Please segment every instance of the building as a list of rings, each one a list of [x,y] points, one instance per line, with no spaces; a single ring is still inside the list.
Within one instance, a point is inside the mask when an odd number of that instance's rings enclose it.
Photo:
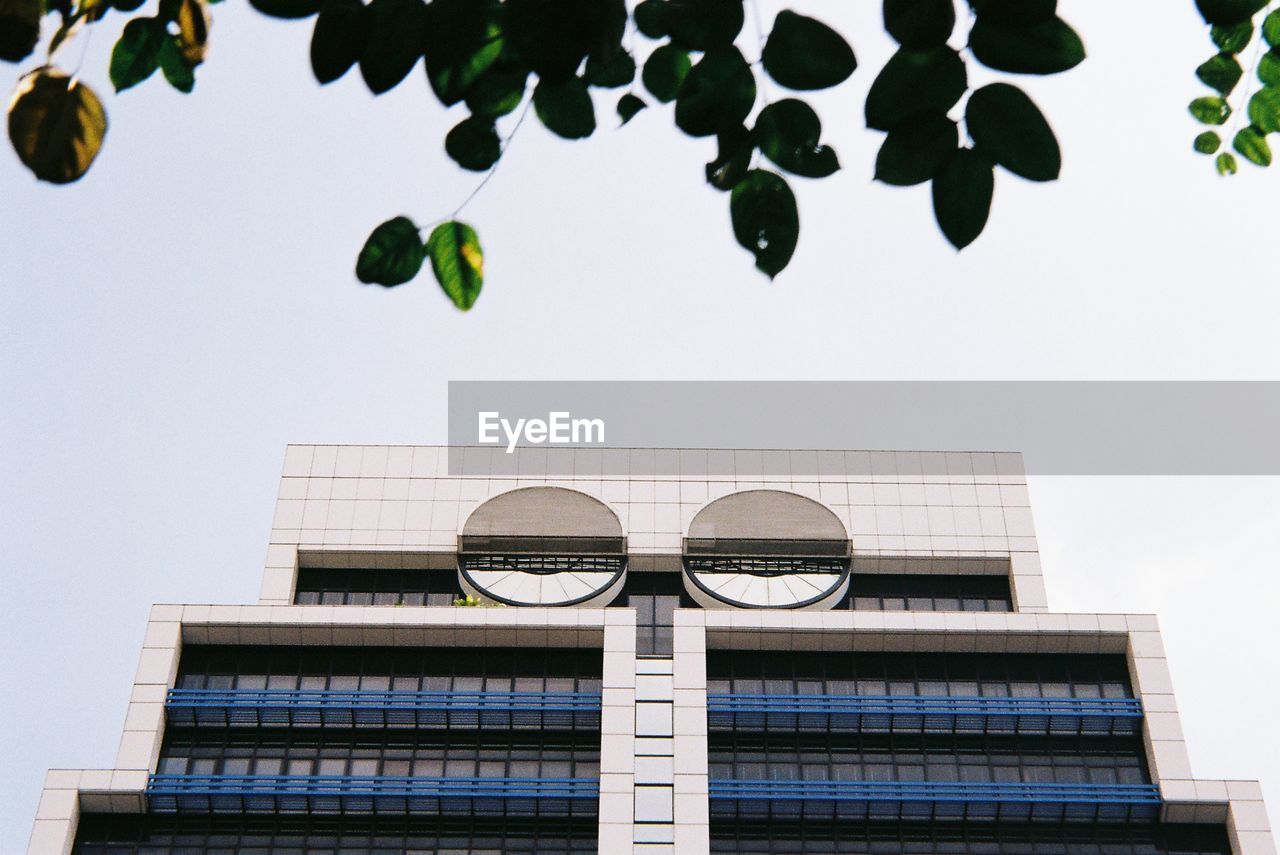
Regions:
[[[30,855],[222,854],[322,855],[459,852],[1120,853],[1275,853],[1257,783],[1196,780],[1190,770],[1156,619],[1148,615],[1054,613],[1048,610],[1020,457],[1012,454],[568,450],[519,456],[471,449],[463,475],[449,475],[443,447],[291,446],[287,453],[259,602],[254,605],[157,605],[152,610],[115,769],[49,772],[29,848]]]

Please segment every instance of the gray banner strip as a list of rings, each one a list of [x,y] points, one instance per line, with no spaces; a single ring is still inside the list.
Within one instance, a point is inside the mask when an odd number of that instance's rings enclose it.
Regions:
[[[1082,381],[870,382],[461,381],[448,383],[449,445],[475,446],[520,456],[520,449],[849,449],[907,451],[1022,451],[1027,475],[1280,475],[1280,381],[1104,382]],[[795,470],[819,455],[791,455],[791,475],[819,474]],[[732,472],[708,472],[708,476],[745,476],[739,455]],[[450,454],[450,469],[461,475],[463,454]],[[604,476],[629,474],[608,471],[608,460],[626,457],[606,454]],[[659,469],[679,456],[657,455]],[[654,471],[656,475],[679,476],[679,471]]]

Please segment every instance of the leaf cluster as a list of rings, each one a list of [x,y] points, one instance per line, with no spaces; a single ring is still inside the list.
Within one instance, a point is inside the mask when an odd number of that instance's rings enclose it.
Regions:
[[[1193,141],[1194,152],[1214,157],[1215,169],[1220,176],[1234,175],[1238,172],[1237,154],[1256,166],[1269,167],[1273,157],[1268,135],[1280,132],[1280,9],[1269,12],[1257,26],[1255,19],[1267,5],[1266,0],[1197,0],[1197,6],[1210,29],[1209,36],[1217,52],[1195,69],[1196,77],[1215,94],[1196,97],[1188,106],[1189,113],[1200,123],[1211,127],[1197,134]],[[1256,65],[1256,81],[1246,81],[1242,91],[1236,91],[1245,75],[1239,58],[1256,40],[1260,38],[1259,51],[1265,48]],[[1223,150],[1224,139],[1212,126],[1223,126],[1233,120],[1234,133],[1229,133],[1233,152]]]

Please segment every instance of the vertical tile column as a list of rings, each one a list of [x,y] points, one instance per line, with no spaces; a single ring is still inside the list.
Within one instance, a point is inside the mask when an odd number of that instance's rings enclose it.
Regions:
[[[675,833],[675,854],[680,855],[705,855],[709,850],[709,815],[707,697],[705,611],[697,609],[683,609],[675,611],[673,670],[673,706]]]
[[[672,853],[675,839],[674,773],[675,749],[673,718],[674,681],[672,658],[650,656],[636,660],[636,755],[634,759],[635,781],[635,804],[634,853]]]
[[[633,609],[605,609],[603,653],[599,822],[598,850],[603,853],[631,853],[633,841],[635,786],[635,757],[637,749],[635,704],[636,686],[636,614]]]

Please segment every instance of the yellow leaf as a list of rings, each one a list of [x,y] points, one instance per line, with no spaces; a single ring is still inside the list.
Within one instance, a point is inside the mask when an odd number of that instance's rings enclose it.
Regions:
[[[59,70],[47,66],[35,70],[19,80],[8,109],[8,128],[11,141],[20,159],[39,179],[59,184],[74,182],[87,172],[99,152],[107,130],[107,119],[100,100],[89,87]]]

